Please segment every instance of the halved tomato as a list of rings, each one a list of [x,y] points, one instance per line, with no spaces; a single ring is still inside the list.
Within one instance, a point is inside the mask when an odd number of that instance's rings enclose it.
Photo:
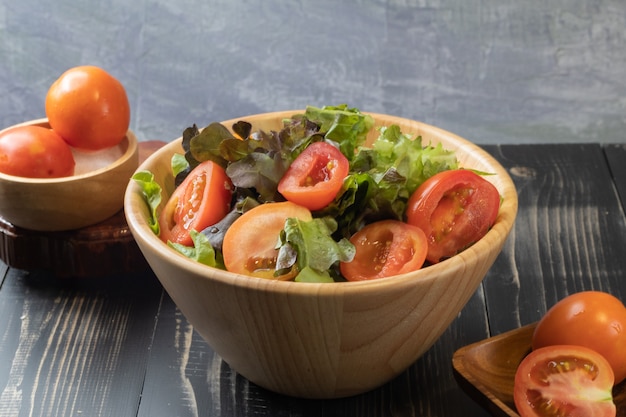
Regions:
[[[547,417],[551,416],[590,417],[616,417],[616,408],[612,396],[614,376],[610,365],[602,355],[585,347],[570,345],[555,345],[534,350],[526,356],[517,369],[514,382],[514,400],[517,410],[521,417]]]
[[[424,263],[428,247],[426,236],[422,230],[416,227],[397,220],[383,220],[367,225],[353,235],[350,240],[355,247],[356,252],[352,262],[340,262],[340,271],[346,280],[355,281],[382,278],[405,273],[420,269]]]
[[[288,201],[287,202],[267,203],[259,205],[243,213],[227,230],[225,234],[222,249],[223,258],[226,269],[231,272],[262,278],[288,280],[294,278],[298,271],[293,270],[286,274],[276,277],[275,276],[278,251],[276,247],[281,232],[288,218],[295,218],[309,222],[312,218],[311,212],[307,208]]]
[[[176,189],[166,204],[159,218],[161,232],[159,237],[165,242],[169,241],[189,246],[194,245],[189,231],[194,230],[199,232],[219,221],[229,212],[233,186],[224,169],[217,164],[209,160],[201,163],[191,171],[185,179]]]
[[[499,210],[500,202],[500,196],[494,185],[472,171],[463,169],[444,171],[436,174],[424,182],[411,196],[408,202],[406,214],[407,222],[420,228],[424,231],[428,239],[428,252],[427,259],[433,264],[456,254],[477,241],[484,236],[495,221]]]
[[[288,200],[312,210],[320,210],[332,202],[342,186],[344,178],[349,174],[349,160],[334,146],[325,142],[314,142],[307,147],[292,163],[278,184],[278,191]]]

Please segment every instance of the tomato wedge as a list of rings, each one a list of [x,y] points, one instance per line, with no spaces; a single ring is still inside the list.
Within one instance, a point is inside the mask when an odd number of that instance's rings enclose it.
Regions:
[[[278,277],[274,276],[278,252],[276,248],[280,233],[283,229],[287,218],[296,218],[309,222],[312,218],[311,212],[305,207],[286,201],[288,202],[268,203],[262,204],[251,209],[242,214],[227,230],[225,234],[222,249],[223,258],[226,269],[231,272],[261,278],[287,280],[292,279],[296,276],[298,271],[293,270]]]
[[[397,220],[382,220],[365,226],[350,238],[351,243],[355,246],[356,252],[352,262],[340,262],[340,270],[345,279],[351,281],[356,281],[382,278],[405,273],[420,269],[424,263],[428,247],[426,236],[422,230],[416,227]]]
[[[311,210],[318,210],[323,208],[333,201],[342,186],[344,178],[349,174],[349,160],[334,146],[325,142],[314,142],[307,147],[291,164],[279,182],[277,189],[287,200],[305,207]]]
[[[611,367],[603,356],[589,348],[572,345],[555,345],[534,350],[521,362],[516,372],[514,383],[514,400],[517,410],[521,417],[577,416],[582,417],[616,417],[616,408],[612,396],[614,377]]]
[[[485,235],[496,219],[500,204],[500,196],[494,185],[477,174],[469,170],[459,169],[444,171],[436,174],[424,182],[411,196],[408,202],[406,214],[407,222],[420,228],[424,231],[428,239],[428,261],[435,263],[456,254],[477,241]]]
[[[189,246],[194,245],[189,231],[194,230],[199,232],[219,221],[229,212],[233,186],[224,169],[213,161],[204,161],[192,170],[185,179],[176,189],[166,204],[159,218],[161,232],[160,237],[165,243],[169,241]]]

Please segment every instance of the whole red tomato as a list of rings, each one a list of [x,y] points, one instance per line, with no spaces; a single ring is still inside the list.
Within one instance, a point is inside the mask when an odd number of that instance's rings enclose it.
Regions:
[[[117,145],[126,135],[130,121],[130,106],[124,87],[118,80],[102,69],[94,66],[78,66],[70,69],[61,75],[51,86],[47,94],[45,102],[46,113],[51,127],[73,147],[89,150],[99,150]]]
[[[567,296],[555,304],[544,316],[539,322],[533,334],[532,343],[533,349],[538,349],[545,346],[566,344],[584,346],[596,351],[605,357],[613,369],[616,384],[620,382],[626,378],[626,309],[621,301],[612,295],[604,292],[596,291],[584,291]]]
[[[10,175],[33,178],[53,178],[69,176],[73,174],[75,166],[73,154],[68,144],[56,133],[48,128],[37,126],[18,126],[6,130],[0,133],[0,172]]]

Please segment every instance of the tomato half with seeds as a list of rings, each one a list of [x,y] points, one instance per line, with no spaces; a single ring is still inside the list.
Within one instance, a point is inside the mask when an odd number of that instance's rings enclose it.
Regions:
[[[289,280],[295,278],[298,272],[294,269],[280,276],[275,276],[278,251],[276,247],[281,232],[284,228],[285,222],[288,218],[295,218],[305,221],[312,220],[311,211],[304,207],[287,201],[283,202],[261,204],[243,213],[227,230],[224,236],[222,251],[225,266],[227,271],[254,277],[270,279]]]
[[[494,185],[479,175],[470,170],[459,169],[444,171],[434,175],[424,182],[411,196],[408,202],[406,214],[407,222],[422,229],[428,238],[428,261],[435,263],[454,255],[471,245],[484,236],[496,220],[500,204],[500,195]]]
[[[619,383],[626,378],[626,308],[620,300],[609,293],[598,291],[582,291],[565,297],[551,307],[538,323],[533,334],[532,345],[534,349],[555,344],[569,344],[585,346],[594,350],[603,355],[611,365],[615,376],[615,382]]]
[[[340,263],[340,272],[349,281],[357,281],[383,278],[410,272],[420,269],[424,264],[428,248],[426,236],[422,230],[416,227],[397,220],[383,220],[366,225],[349,239],[355,247],[355,255],[352,261]]]
[[[333,201],[342,186],[344,178],[349,174],[349,162],[342,152],[334,146],[325,142],[314,142],[307,147],[291,164],[278,184],[278,192],[288,200],[312,210],[318,210],[323,208]]]
[[[166,204],[159,217],[160,231],[160,238],[165,242],[169,241],[189,246],[194,245],[189,231],[194,230],[199,232],[221,220],[230,210],[230,205],[233,187],[230,179],[223,168],[212,161],[204,161],[194,168],[176,189]]]
[[[516,372],[514,383],[514,400],[517,410],[521,417],[549,417],[553,416],[588,417],[616,417],[616,407],[611,396],[614,380],[613,372],[610,365],[602,355],[586,347],[571,345],[555,345],[534,350],[522,360]]]

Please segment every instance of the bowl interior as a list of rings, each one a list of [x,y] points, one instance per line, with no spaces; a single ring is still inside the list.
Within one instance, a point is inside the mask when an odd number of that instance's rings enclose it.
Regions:
[[[382,114],[370,113],[375,119],[375,126],[399,125],[403,132],[421,136],[424,144],[433,144],[442,143],[446,149],[455,151],[462,167],[475,169],[493,174],[484,177],[496,186],[502,196],[502,204],[495,224],[485,237],[465,251],[464,258],[480,256],[481,252],[489,252],[493,250],[494,239],[500,239],[502,235],[507,235],[512,227],[517,211],[517,195],[514,184],[507,172],[494,158],[481,148],[459,136],[436,127],[412,120]],[[160,256],[167,257],[179,267],[209,276],[213,279],[223,280],[231,285],[248,285],[250,278],[196,263],[181,255],[161,242],[150,229],[148,224],[149,212],[138,187],[131,183],[127,191],[125,206],[130,223],[134,226],[133,232],[150,244],[152,250],[157,251]],[[184,153],[180,138],[169,143],[149,157],[138,169],[151,171],[164,191],[161,208],[174,190],[174,181],[170,168],[170,161],[173,153]],[[375,287],[383,285],[396,285],[394,281],[421,279],[432,279],[437,276],[439,270],[453,267],[458,261],[465,262],[458,255],[441,263],[407,274],[380,280],[339,283],[343,286],[358,287]],[[303,112],[303,110],[293,110],[241,117],[222,122],[229,130],[236,121],[244,120],[251,123],[253,130],[280,130],[284,119]],[[335,293],[326,284],[296,283],[288,281],[261,280],[261,285],[266,290],[283,291],[285,287],[294,287],[289,290],[306,292],[311,291],[310,286],[317,287],[314,291]],[[378,136],[377,129],[372,129],[366,143],[371,144]]]
[[[80,181],[86,178],[96,176],[105,171],[114,170],[118,167],[134,157],[137,152],[137,141],[133,133],[130,130],[120,143],[112,147],[96,151],[89,151],[72,148],[72,153],[76,163],[74,174],[72,176],[57,178],[30,178],[8,175],[0,172],[0,178],[9,181],[32,183],[54,183],[61,182]],[[27,125],[51,128],[46,118],[43,118],[15,125],[0,131],[0,133],[11,128]]]

